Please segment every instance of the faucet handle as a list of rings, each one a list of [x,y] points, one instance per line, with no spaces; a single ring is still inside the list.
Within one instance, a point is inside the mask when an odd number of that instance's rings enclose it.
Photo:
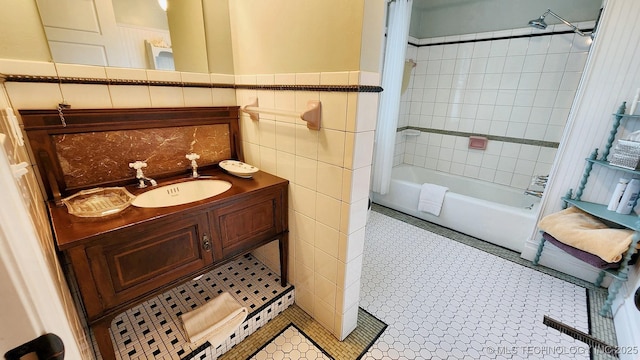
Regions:
[[[147,167],[147,163],[143,161],[136,161],[132,163],[129,163],[129,167],[135,169],[135,170],[139,170],[143,168]]]
[[[530,185],[533,186],[537,186],[546,187],[546,183],[547,185],[549,175],[534,175],[531,180]]]
[[[194,161],[200,158],[200,155],[195,153],[190,153],[185,155],[185,157],[189,160],[193,162]]]
[[[129,167],[136,170],[136,178],[140,180],[141,182],[141,186],[139,187],[144,187],[143,178],[144,180],[144,175],[142,169],[143,168],[147,167],[147,163],[143,161],[136,161],[132,163],[129,163]]]

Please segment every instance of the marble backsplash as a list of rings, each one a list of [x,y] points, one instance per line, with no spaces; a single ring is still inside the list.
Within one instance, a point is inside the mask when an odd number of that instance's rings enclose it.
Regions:
[[[152,177],[156,175],[183,171],[188,172],[190,168],[190,161],[185,158],[186,154],[195,153],[200,155],[198,166],[212,165],[231,157],[229,124],[206,125],[94,132],[57,135],[53,136],[57,155],[62,169],[67,188],[78,188],[96,184],[101,184],[135,177],[135,170],[129,168],[129,163],[138,160],[145,161],[148,165],[144,170],[145,175]]]

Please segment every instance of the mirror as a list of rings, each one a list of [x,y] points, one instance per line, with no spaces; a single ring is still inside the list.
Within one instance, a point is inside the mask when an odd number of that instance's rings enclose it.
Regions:
[[[185,71],[189,72],[233,74],[233,66],[228,13],[228,0],[168,0],[167,11],[163,10],[158,0],[36,0],[51,53],[54,62],[132,68]]]

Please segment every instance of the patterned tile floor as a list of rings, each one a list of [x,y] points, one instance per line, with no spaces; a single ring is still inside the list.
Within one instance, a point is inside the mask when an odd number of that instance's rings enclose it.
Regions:
[[[290,359],[334,359],[321,348],[302,331],[296,326],[291,324],[280,333],[271,341],[266,344],[254,355],[249,360]]]
[[[113,320],[111,330],[113,342],[116,348],[116,357],[123,360],[146,359],[214,359],[245,338],[295,302],[292,285],[281,287],[279,275],[251,256],[247,255],[204,274],[201,278],[179,286],[146,301],[119,315]],[[227,341],[214,350],[208,342],[194,344],[187,342],[179,324],[179,316],[214,298],[225,291],[230,293],[241,305],[247,307],[249,314],[245,321]]]
[[[392,210],[374,205],[367,227],[363,269],[360,306],[388,324],[388,328],[363,358],[374,359],[590,359],[590,352],[587,345],[544,325],[542,321],[544,314],[589,334],[590,305],[585,284],[554,274],[513,261],[511,252],[443,228],[432,228],[432,224],[414,218],[410,219]],[[596,358],[611,358],[603,354],[594,354]],[[480,242],[475,247],[464,242]],[[435,232],[446,233],[446,237]]]
[[[361,359],[364,354],[386,329],[387,325],[359,307],[357,327],[341,342],[332,334],[300,308],[294,304],[266,324],[237,345],[221,356],[219,360],[229,360],[248,359],[257,354],[268,344],[289,327],[293,325],[309,339],[311,339],[315,346],[333,359],[344,360]],[[274,352],[271,358],[275,358],[279,355],[292,359],[303,359],[307,357],[317,357],[319,353],[315,350],[307,355],[306,351],[300,352],[284,353]],[[292,344],[282,344],[283,348],[292,349]],[[298,346],[298,351],[302,350]]]

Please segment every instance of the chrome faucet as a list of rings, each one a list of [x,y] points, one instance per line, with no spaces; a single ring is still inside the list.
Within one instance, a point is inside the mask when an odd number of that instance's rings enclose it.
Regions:
[[[524,194],[529,195],[535,196],[541,198],[546,187],[548,180],[549,175],[537,175],[532,178],[529,186],[524,192]],[[530,188],[532,187],[536,187],[540,190]]]
[[[543,191],[538,190],[534,190],[528,189],[524,191],[524,194],[529,195],[535,196],[541,198],[543,194]]]
[[[533,178],[532,184],[535,185],[545,187],[548,181],[548,175],[543,175],[545,176],[539,175]]]
[[[192,177],[194,178],[198,178],[199,176],[198,172],[197,171],[198,166],[196,160],[200,158],[200,155],[194,153],[190,153],[185,156],[187,159],[191,161],[190,165],[192,169]]]
[[[145,180],[150,181],[148,182],[152,185],[150,186],[156,186],[157,182],[153,179],[146,177],[143,173],[142,168],[143,168],[147,167],[147,163],[143,161],[136,161],[132,163],[129,163],[129,167],[135,169],[136,171],[136,177],[139,181],[138,188],[144,188],[148,186],[145,184]]]

